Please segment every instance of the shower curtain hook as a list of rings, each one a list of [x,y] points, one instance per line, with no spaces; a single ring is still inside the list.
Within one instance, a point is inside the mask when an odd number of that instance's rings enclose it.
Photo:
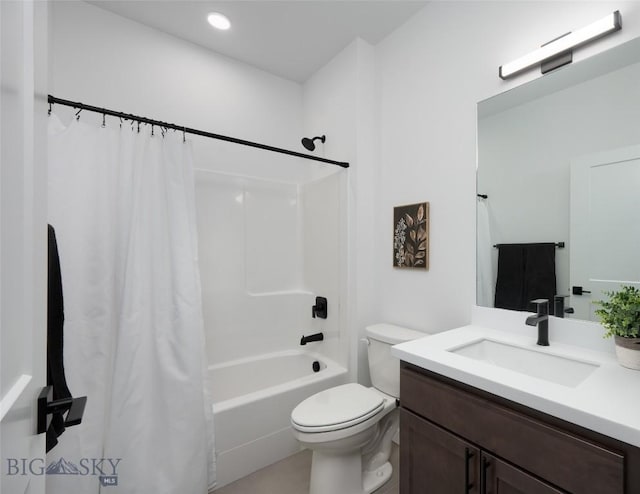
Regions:
[[[52,104],[50,101],[49,104],[48,115],[51,115],[52,111]]]
[[[137,132],[140,133],[140,121],[138,121],[137,124]]]
[[[81,110],[82,112],[82,108],[81,108],[76,112],[75,117],[76,115],[76,120],[79,121]]]
[[[120,128],[122,128],[122,125],[123,121],[122,117],[118,117],[120,118]]]
[[[153,138],[154,134],[154,126],[152,123],[152,130],[151,135]]]
[[[183,143],[187,142],[186,141],[186,127],[183,127]]]
[[[103,128],[107,127],[106,126],[106,122],[105,120],[106,116],[103,112],[102,127]]]

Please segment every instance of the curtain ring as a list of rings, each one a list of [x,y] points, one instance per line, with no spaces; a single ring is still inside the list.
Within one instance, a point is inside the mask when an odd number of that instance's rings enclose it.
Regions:
[[[183,143],[187,142],[186,141],[186,127],[183,127]]]
[[[118,117],[120,118],[120,128],[122,128],[122,125],[123,121],[122,117]]]
[[[51,115],[52,111],[52,104],[50,101],[49,104],[48,115]]]
[[[154,134],[154,126],[152,123],[152,130],[151,135],[153,138]]]
[[[102,127],[103,128],[107,127],[106,126],[106,119],[105,121],[106,116],[103,112]]]
[[[137,124],[137,132],[140,133],[140,121],[138,121]]]
[[[82,108],[81,108],[76,112],[75,117],[76,115],[76,120],[79,121],[81,110],[82,112]]]

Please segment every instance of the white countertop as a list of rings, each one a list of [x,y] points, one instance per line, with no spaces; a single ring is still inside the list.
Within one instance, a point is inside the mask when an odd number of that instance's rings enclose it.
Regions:
[[[627,369],[619,365],[613,353],[597,351],[551,340],[549,348],[536,345],[535,328],[530,328],[531,336],[470,325],[393,346],[391,354],[404,361],[559,418],[636,446],[640,447],[640,371]],[[449,351],[485,338],[527,348],[544,353],[563,356],[593,363],[599,366],[583,381],[574,387],[554,383],[453,353]]]

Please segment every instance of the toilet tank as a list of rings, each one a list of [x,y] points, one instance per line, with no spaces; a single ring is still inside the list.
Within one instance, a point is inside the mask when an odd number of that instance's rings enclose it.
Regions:
[[[426,336],[429,334],[390,324],[382,323],[369,326],[365,329],[368,340],[368,361],[372,385],[377,389],[389,395],[399,398],[400,385],[399,360],[391,354],[391,346]]]

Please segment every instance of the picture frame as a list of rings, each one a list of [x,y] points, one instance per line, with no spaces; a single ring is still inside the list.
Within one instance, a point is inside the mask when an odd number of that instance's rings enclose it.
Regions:
[[[393,267],[402,268],[429,270],[429,202],[422,202],[413,204],[394,207],[393,219],[394,223],[393,244]]]

